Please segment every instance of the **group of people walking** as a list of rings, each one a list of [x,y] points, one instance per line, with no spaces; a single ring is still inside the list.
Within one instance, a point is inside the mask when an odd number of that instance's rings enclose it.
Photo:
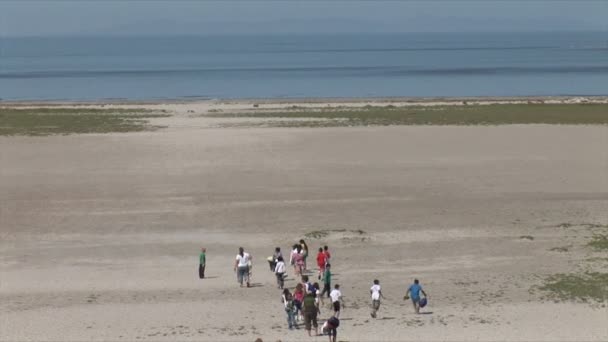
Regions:
[[[331,341],[336,341],[342,298],[338,283],[331,290],[331,267],[330,263],[331,255],[328,246],[320,247],[316,258],[318,267],[317,280],[323,283],[323,290],[318,282],[310,282],[310,276],[315,274],[309,270],[307,261],[309,254],[309,247],[303,239],[293,245],[289,258],[290,264],[293,268],[295,277],[299,280],[292,291],[285,287],[286,272],[287,268],[280,247],[276,247],[272,257],[268,259],[271,271],[275,273],[277,280],[277,287],[282,290],[282,302],[286,313],[289,330],[299,328],[298,323],[303,321],[306,330],[311,337],[313,327],[317,336],[319,333],[318,317],[321,313],[321,308],[324,303],[324,296],[330,298],[332,302],[333,314],[322,326],[322,332],[328,334]]]
[[[285,280],[287,276],[287,266],[280,247],[276,247],[272,256],[267,258],[271,272],[275,273],[277,287],[282,290],[281,299],[286,315],[289,329],[299,329],[298,323],[303,321],[309,336],[312,336],[312,331],[314,327],[315,335],[319,334],[318,318],[326,296],[330,300],[333,313],[322,326],[322,332],[328,335],[330,342],[336,342],[337,330],[340,323],[339,316],[344,304],[339,284],[335,284],[332,289],[332,274],[330,261],[332,257],[327,245],[319,247],[316,259],[318,269],[317,280],[323,283],[322,291],[319,282],[311,282],[309,276],[315,274],[308,269],[307,260],[309,253],[309,248],[303,239],[293,245],[289,257],[290,264],[298,281],[292,291],[285,287]],[[251,287],[252,263],[253,257],[240,246],[234,264],[237,280],[241,287]],[[425,306],[428,296],[419,284],[419,280],[415,279],[413,284],[408,287],[404,300],[411,299],[416,314],[420,313],[420,308]],[[379,280],[375,279],[370,289],[371,301],[371,317],[376,318],[383,296]],[[199,259],[199,276],[202,280],[205,276],[206,254],[206,249],[202,247]]]

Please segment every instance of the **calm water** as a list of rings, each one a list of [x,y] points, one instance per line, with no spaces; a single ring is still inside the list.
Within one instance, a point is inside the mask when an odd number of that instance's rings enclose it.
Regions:
[[[445,96],[582,95],[608,95],[608,32],[584,32],[580,33],[480,34],[394,34],[360,35],[231,36],[119,38],[113,37],[71,38],[0,38],[0,98],[7,100],[48,99],[84,100],[111,98],[150,99],[200,97],[209,98],[284,97]]]

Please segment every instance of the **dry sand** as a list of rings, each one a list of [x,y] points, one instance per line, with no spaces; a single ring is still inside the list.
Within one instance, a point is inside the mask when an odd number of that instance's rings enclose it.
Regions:
[[[296,240],[313,231],[338,230],[321,239],[307,239],[312,249],[328,243],[333,251],[334,281],[342,285],[346,303],[338,338],[345,341],[405,340],[410,341],[608,341],[608,311],[605,306],[571,302],[555,303],[541,299],[542,293],[528,291],[548,274],[580,271],[589,265],[586,259],[603,255],[584,246],[591,234],[581,223],[608,223],[608,126],[515,125],[491,127],[435,127],[429,126],[330,128],[212,128],[218,119],[181,115],[157,120],[170,127],[155,132],[37,137],[0,137],[0,340],[149,340],[252,341],[261,336],[266,341],[328,341],[326,336],[309,338],[303,330],[289,332],[276,283],[264,260],[277,245],[285,251]],[[254,288],[240,289],[231,268],[238,246],[243,246],[255,256]],[[431,297],[424,315],[415,315],[410,303],[402,300],[406,287],[417,276]],[[369,288],[374,277],[380,279],[385,297],[377,321],[369,317]],[[199,247],[208,248],[207,280],[197,279]],[[558,246],[570,246],[568,253],[548,250]],[[560,223],[573,223],[571,229],[557,228]],[[330,310],[324,306],[321,317],[326,318]],[[288,286],[296,284],[291,271]],[[592,265],[605,270],[607,265]]]

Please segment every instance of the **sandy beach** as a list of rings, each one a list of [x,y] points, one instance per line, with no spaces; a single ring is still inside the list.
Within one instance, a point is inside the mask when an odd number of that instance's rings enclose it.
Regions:
[[[332,251],[334,282],[341,284],[346,307],[342,313],[338,341],[608,341],[608,310],[606,301],[557,300],[539,288],[550,275],[608,271],[608,254],[587,245],[595,234],[605,233],[608,226],[608,125],[392,126],[346,127],[226,127],[223,122],[266,120],[261,118],[221,118],[206,114],[264,110],[282,110],[291,106],[316,108],[379,105],[408,106],[416,101],[215,101],[173,103],[103,103],[68,104],[75,108],[142,108],[166,112],[170,115],[149,120],[164,129],[141,132],[0,137],[0,341],[255,341],[327,341],[327,336],[308,337],[303,329],[289,332],[275,279],[265,260],[278,245],[286,252],[294,242],[304,237],[313,250],[327,243]],[[239,245],[254,256],[253,288],[239,288],[232,267]],[[419,316],[402,296],[414,278],[418,278],[429,297],[429,304]],[[377,319],[371,319],[369,288],[379,278],[385,297]],[[606,98],[560,98],[552,99],[511,99],[507,101],[558,103],[606,103]],[[207,279],[197,279],[199,248],[207,247]],[[424,101],[428,105],[492,104],[490,100]],[[50,105],[42,103],[2,103],[22,108]],[[331,312],[326,301],[321,310],[322,322]],[[291,268],[286,286],[293,288],[296,283]]]

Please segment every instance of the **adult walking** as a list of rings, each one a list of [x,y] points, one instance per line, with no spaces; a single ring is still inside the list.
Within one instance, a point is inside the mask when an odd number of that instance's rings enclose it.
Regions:
[[[234,271],[237,272],[237,280],[242,288],[243,286],[243,282],[246,282],[246,286],[250,288],[250,267],[252,260],[252,258],[249,253],[246,253],[242,247],[239,247],[239,252],[236,256],[234,267]]]
[[[415,311],[416,314],[419,314],[420,308],[420,299],[421,301],[420,293],[424,294],[424,298],[427,298],[428,296],[419,284],[419,280],[415,278],[414,283],[415,284],[410,285],[410,286],[407,291],[404,299],[406,299],[411,298]]]
[[[298,276],[303,274],[305,266],[305,261],[303,252],[300,245],[297,245],[295,251],[292,256],[294,261],[295,267],[295,275]]]
[[[308,246],[302,238],[299,242],[300,242],[301,250],[301,252],[303,256],[303,272],[306,272],[307,270],[307,258],[309,254],[309,250]]]
[[[201,252],[199,256],[199,277],[200,279],[204,279],[205,275],[206,257],[206,248],[201,248]]]
[[[317,256],[317,265],[319,270],[318,273],[318,279],[320,280],[323,275],[325,271],[325,267],[327,263],[326,255],[324,252],[323,248],[319,248]]]
[[[270,268],[271,271],[274,272],[278,261],[279,257],[283,257],[280,247],[276,247],[273,256],[269,257],[268,260]]]
[[[307,330],[309,336],[311,336],[311,328],[314,327],[315,329],[315,335],[318,335],[318,328],[317,315],[319,310],[316,301],[316,294],[310,293],[305,295],[303,302],[303,312],[305,325],[305,329]]]
[[[325,322],[322,328],[323,333],[327,334],[329,337],[329,342],[336,342],[337,336],[337,329],[339,326],[340,322],[338,318],[334,316],[332,316]]]
[[[331,265],[327,264],[324,271],[323,277],[323,281],[324,285],[323,290],[320,295],[322,301],[322,297],[326,294],[328,298],[330,297],[331,289],[331,279],[332,275],[331,270]]]

